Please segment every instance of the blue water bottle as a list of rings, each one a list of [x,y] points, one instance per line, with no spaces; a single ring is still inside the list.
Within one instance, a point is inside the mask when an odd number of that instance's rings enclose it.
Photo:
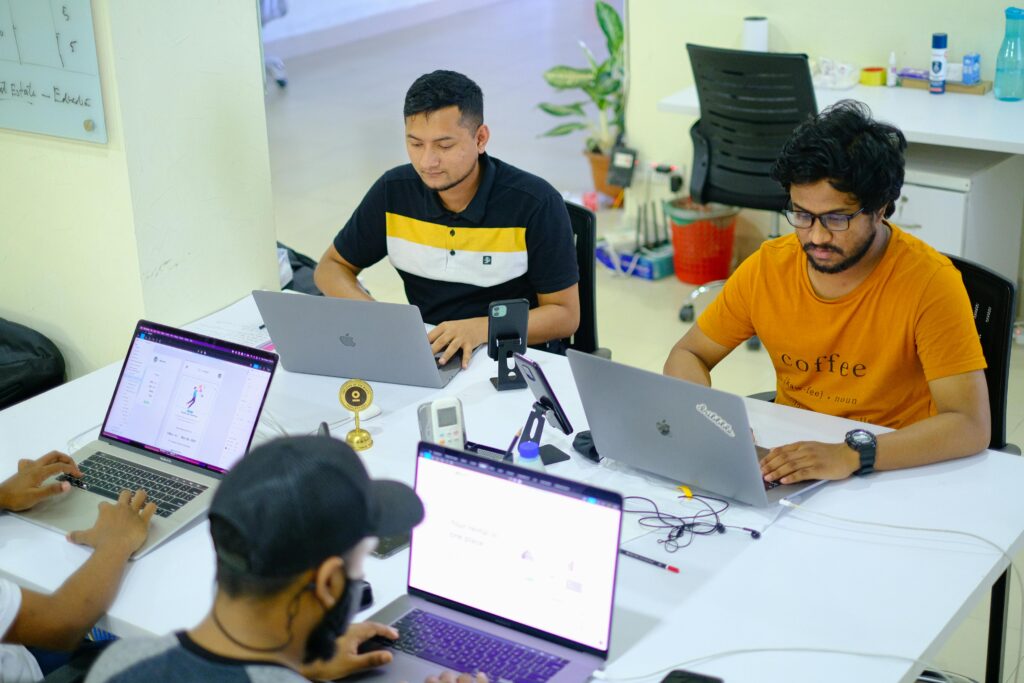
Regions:
[[[997,59],[994,86],[995,98],[1006,101],[1017,101],[1024,98],[1024,9],[1012,7],[1008,7],[1005,11],[1006,21],[1006,32]]]

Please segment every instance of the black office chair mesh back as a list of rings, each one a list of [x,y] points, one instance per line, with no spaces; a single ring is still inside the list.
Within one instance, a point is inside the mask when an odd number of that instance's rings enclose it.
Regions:
[[[781,211],[788,203],[788,194],[768,174],[783,145],[798,125],[818,112],[806,55],[739,51],[687,44],[700,106],[700,118],[689,131],[695,148],[690,190],[692,198],[699,203],[717,202],[748,208]]]
[[[1001,449],[1007,446],[1006,435],[1006,416],[1013,320],[1016,307],[1016,288],[1013,282],[981,265],[947,254],[962,276],[972,307],[977,331],[988,366],[985,373],[989,396],[992,424],[990,448]]]
[[[570,202],[565,202],[575,240],[579,276],[580,323],[576,332],[570,339],[569,348],[588,353],[593,353],[598,349],[596,315],[595,257],[596,233],[596,220],[594,214],[586,208]]]

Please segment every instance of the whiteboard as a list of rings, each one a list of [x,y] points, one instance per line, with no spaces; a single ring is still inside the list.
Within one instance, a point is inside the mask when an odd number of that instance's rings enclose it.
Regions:
[[[0,0],[0,127],[106,144],[107,139],[90,0]]]

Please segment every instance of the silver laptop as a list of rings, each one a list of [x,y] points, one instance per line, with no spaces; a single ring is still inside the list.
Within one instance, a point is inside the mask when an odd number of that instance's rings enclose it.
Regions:
[[[622,497],[617,493],[433,444],[419,443],[415,489],[424,504],[425,520],[413,530],[408,567],[408,592],[371,617],[373,621],[395,625],[401,636],[398,642],[379,640],[374,643],[394,651],[394,660],[385,670],[368,676],[415,682],[444,670],[486,673],[491,681],[512,681],[533,683],[583,681],[602,666],[608,657],[622,513]]]
[[[437,388],[444,387],[461,369],[461,355],[454,356],[444,367],[439,367],[431,349],[419,309],[412,305],[360,301],[328,297],[256,290],[252,292],[264,323],[286,371]]]
[[[569,349],[567,355],[597,451],[603,456],[702,490],[756,506],[764,507],[797,493],[815,482],[784,485],[765,483],[758,462],[769,451],[755,446],[743,399],[737,395],[617,363]]]
[[[68,494],[51,499],[18,516],[63,533],[92,527],[98,514],[98,502],[117,499],[122,489],[144,489],[157,506],[146,542],[132,557],[139,558],[205,513],[221,477],[248,451],[278,362],[276,354],[141,320],[137,325],[98,438],[71,454],[83,473],[82,480],[60,475],[73,485]]]

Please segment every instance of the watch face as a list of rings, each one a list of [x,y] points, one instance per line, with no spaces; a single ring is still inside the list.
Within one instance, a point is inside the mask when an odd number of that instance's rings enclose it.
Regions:
[[[864,430],[855,430],[849,433],[848,438],[849,441],[859,446],[870,446],[874,441],[873,436],[868,432]]]

